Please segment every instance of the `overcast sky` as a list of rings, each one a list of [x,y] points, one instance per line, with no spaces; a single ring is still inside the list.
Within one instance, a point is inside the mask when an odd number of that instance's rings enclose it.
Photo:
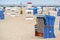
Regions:
[[[11,4],[9,5],[14,4],[19,5],[21,3],[26,5],[26,3],[30,1],[34,4],[32,5],[60,5],[60,0],[0,0],[0,5],[3,4],[1,5],[8,4],[6,5]]]

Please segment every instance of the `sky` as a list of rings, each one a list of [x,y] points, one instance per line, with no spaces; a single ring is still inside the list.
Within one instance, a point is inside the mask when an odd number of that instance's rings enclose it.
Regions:
[[[26,6],[27,2],[32,2],[34,6],[35,5],[57,5],[55,6],[59,5],[58,6],[60,5],[60,0],[0,0],[0,5],[6,5],[4,4],[8,5],[17,4],[15,5],[20,5],[21,2],[24,6],[25,4]]]

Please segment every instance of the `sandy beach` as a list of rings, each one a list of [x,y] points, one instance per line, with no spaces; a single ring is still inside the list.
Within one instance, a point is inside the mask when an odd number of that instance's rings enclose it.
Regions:
[[[5,19],[4,20],[0,20],[0,40],[60,40],[60,34],[59,27],[59,23],[58,23],[60,19],[60,17],[56,16],[54,28],[54,30],[56,38],[48,38],[46,39],[38,37],[35,37],[35,31],[34,26],[36,23],[36,17],[34,15],[33,18],[35,19],[31,20],[25,20],[26,16],[25,15],[26,13],[25,12],[26,8],[23,8],[23,14],[20,14],[20,11],[19,14],[18,12],[19,16],[12,17],[6,13],[8,12],[6,10],[4,14],[5,14]],[[52,14],[55,15],[57,14]],[[19,8],[19,10],[20,10],[20,9]]]

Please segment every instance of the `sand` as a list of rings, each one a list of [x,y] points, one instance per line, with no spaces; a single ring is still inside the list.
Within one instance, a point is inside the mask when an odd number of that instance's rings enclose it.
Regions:
[[[56,15],[55,26],[54,24],[55,34],[56,38],[52,38],[48,39],[50,38],[46,39],[38,37],[35,37],[34,33],[35,34],[34,24],[35,26],[36,23],[36,21],[35,18],[36,20],[35,15],[33,20],[27,20],[29,21],[25,20],[25,13],[24,15],[25,11],[24,10],[23,14],[18,15],[20,16],[12,17],[5,13],[5,19],[4,20],[0,20],[0,40],[60,40],[60,32],[58,28],[59,28],[58,24],[59,20],[60,17],[57,17]],[[54,15],[55,15],[55,14],[54,13]]]

